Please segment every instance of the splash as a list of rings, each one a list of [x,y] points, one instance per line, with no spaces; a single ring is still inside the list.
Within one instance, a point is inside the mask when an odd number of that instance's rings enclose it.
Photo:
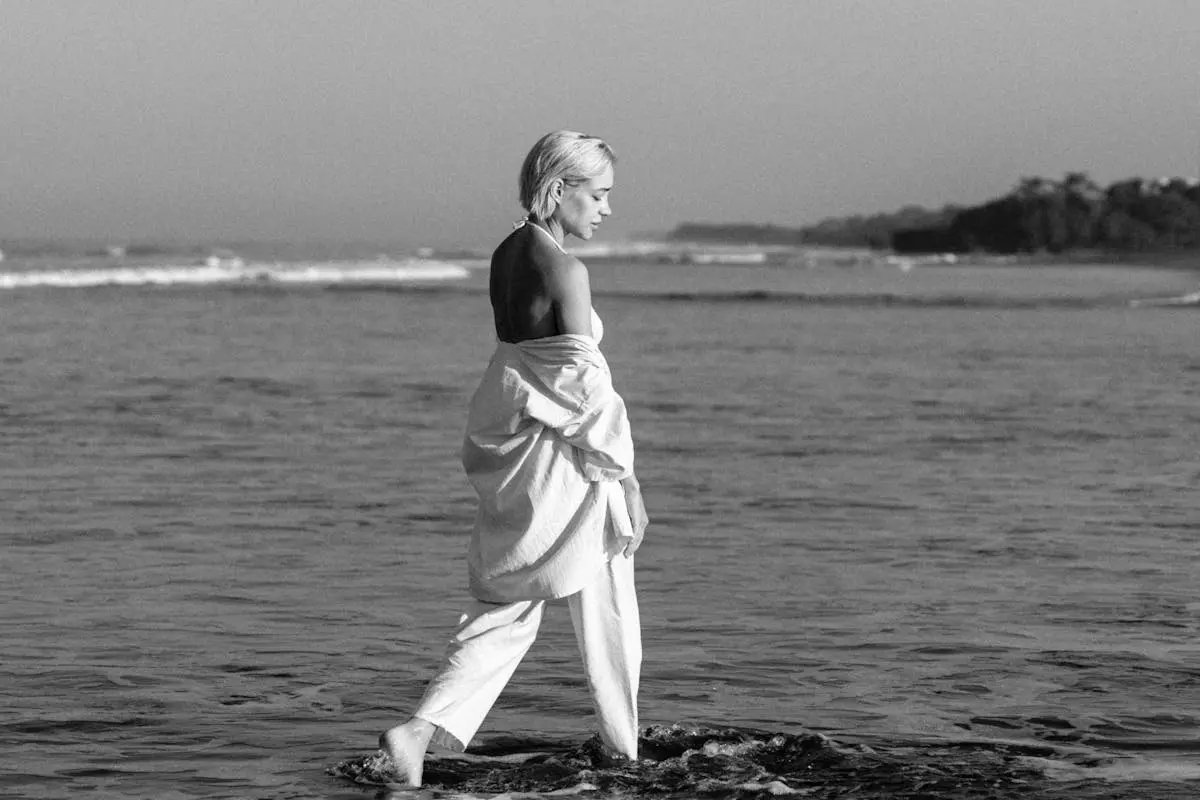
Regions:
[[[545,797],[562,795],[673,798],[837,798],[846,797],[900,800],[923,798],[1017,798],[1067,796],[1044,793],[1053,789],[1037,761],[1055,758],[1053,748],[1005,743],[920,745],[876,749],[865,745],[842,745],[819,733],[772,733],[732,728],[701,728],[677,726],[649,726],[640,737],[640,761],[613,760],[596,736],[577,746],[558,746],[542,741],[517,741],[478,749],[475,757],[431,757],[425,766],[425,789],[474,797],[517,796]],[[327,771],[334,776],[385,791],[396,786],[396,775],[388,758],[382,752],[341,762]]]

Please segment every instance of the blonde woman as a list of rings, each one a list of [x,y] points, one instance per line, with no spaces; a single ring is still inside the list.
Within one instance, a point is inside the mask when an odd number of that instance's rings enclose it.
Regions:
[[[457,750],[465,749],[536,636],[546,601],[567,599],[603,742],[616,755],[636,760],[638,743],[637,695],[641,657],[640,627],[632,564],[648,522],[634,467],[633,445],[624,403],[613,387],[608,365],[598,346],[604,331],[592,307],[587,268],[563,248],[566,235],[588,240],[609,215],[615,155],[602,139],[570,131],[556,131],[541,138],[528,153],[520,174],[520,201],[528,214],[492,254],[490,273],[490,297],[498,343],[470,406],[461,458],[479,503],[468,555],[471,601],[462,616],[443,663],[410,720],[381,734],[380,743],[409,785],[420,786],[425,752],[431,742]]]

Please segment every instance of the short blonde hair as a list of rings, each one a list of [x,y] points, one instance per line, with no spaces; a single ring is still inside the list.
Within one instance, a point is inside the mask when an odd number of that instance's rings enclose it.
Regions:
[[[545,135],[534,145],[524,160],[519,179],[519,201],[531,218],[547,219],[558,206],[550,196],[550,189],[555,180],[562,179],[567,186],[577,185],[597,176],[616,162],[616,157],[610,146],[600,138],[569,130],[560,130]]]

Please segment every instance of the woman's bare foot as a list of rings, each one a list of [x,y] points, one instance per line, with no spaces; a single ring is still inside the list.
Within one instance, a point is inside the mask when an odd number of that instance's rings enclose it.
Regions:
[[[391,759],[398,773],[413,787],[421,787],[424,756],[436,727],[428,721],[414,717],[404,724],[391,728],[379,736],[379,746]]]

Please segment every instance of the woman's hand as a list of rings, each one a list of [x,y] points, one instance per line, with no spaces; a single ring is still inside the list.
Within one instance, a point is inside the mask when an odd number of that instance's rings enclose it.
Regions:
[[[633,539],[625,548],[624,553],[625,557],[632,557],[639,548],[643,540],[645,531],[649,523],[639,483],[635,477],[631,476],[621,481],[633,530]]]

